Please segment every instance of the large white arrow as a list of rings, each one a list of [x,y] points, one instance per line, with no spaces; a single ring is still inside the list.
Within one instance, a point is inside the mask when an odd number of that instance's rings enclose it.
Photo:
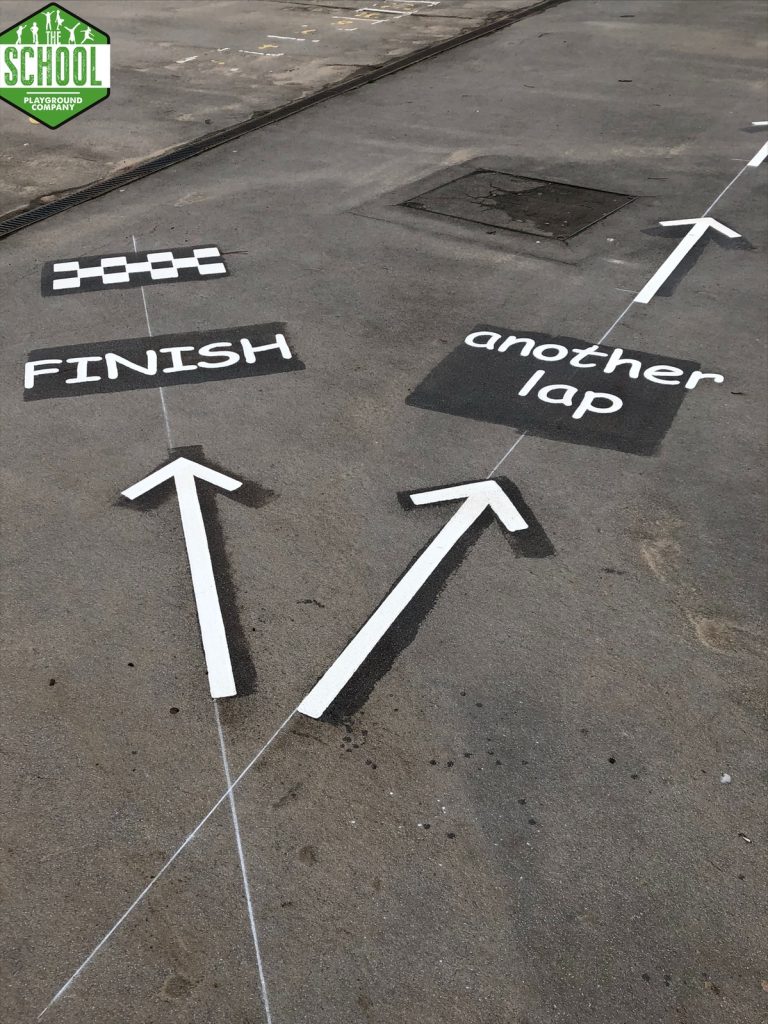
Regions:
[[[736,232],[710,216],[690,219],[676,220],[660,222],[661,226],[671,226],[692,225],[691,229],[636,297],[634,301],[640,303],[648,303],[688,253],[706,232],[710,228],[718,231],[727,237],[732,239],[742,237]]]
[[[237,695],[226,634],[221,612],[205,527],[197,492],[196,477],[227,491],[233,491],[240,487],[242,482],[181,456],[122,492],[124,496],[132,501],[173,477],[176,488],[194,592],[209,681],[211,696],[215,698]]]
[[[528,524],[496,481],[487,480],[411,494],[410,499],[416,506],[463,499],[463,504],[417,559],[354,638],[300,704],[297,710],[311,718],[319,718],[336,697],[449,552],[486,509],[490,508],[510,533],[526,529]]]

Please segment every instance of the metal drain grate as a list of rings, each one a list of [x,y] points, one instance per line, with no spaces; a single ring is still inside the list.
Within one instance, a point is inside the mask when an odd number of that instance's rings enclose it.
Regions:
[[[404,202],[401,206],[505,230],[561,240],[570,238],[625,206],[636,197],[489,170],[476,170],[453,181]]]

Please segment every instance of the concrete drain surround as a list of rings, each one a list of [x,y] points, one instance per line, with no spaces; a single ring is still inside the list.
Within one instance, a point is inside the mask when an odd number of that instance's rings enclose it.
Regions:
[[[629,204],[636,197],[563,183],[515,175],[497,171],[479,169],[401,203],[404,207],[504,230],[560,240],[570,238]]]

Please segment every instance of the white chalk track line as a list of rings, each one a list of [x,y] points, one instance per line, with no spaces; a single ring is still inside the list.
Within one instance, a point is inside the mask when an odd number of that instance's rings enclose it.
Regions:
[[[212,806],[206,814],[169,857],[156,874],[83,961],[77,969],[58,991],[38,1016],[38,1020],[59,1000],[107,942],[136,908],[182,852],[188,846],[218,809],[228,798],[241,781],[273,743],[296,713],[295,709],[283,722]]]
[[[229,789],[229,804],[247,908],[248,918],[256,956],[261,995],[267,1024],[272,1024],[272,1020],[262,956],[259,942],[254,910],[244,853],[235,797],[231,787],[231,777],[228,753],[217,701],[214,700],[214,712],[226,785]],[[161,403],[169,455],[173,447],[172,435],[167,405],[163,387],[158,388]],[[144,285],[141,284],[141,293],[148,335],[151,339],[153,335]],[[138,252],[136,235],[132,235],[134,252]]]
[[[701,216],[703,217],[707,216],[714,207],[738,179],[750,166],[753,166],[753,157],[740,170],[704,212]]]
[[[264,967],[260,946],[250,886],[242,841],[238,814],[232,785],[229,761],[223,730],[220,718],[218,701],[214,701],[214,709],[226,782],[228,789],[230,809],[248,912],[249,923],[257,961],[260,989],[265,1014],[266,1024],[272,1024],[272,1019]]]
[[[241,872],[250,928],[256,956],[260,989],[265,1015],[266,1024],[272,1024],[272,1020],[263,961],[261,953],[236,804],[233,789],[244,773],[232,784],[228,753],[217,702],[214,700],[214,712],[227,791],[224,795],[229,801],[234,834]],[[173,862],[222,801],[220,799],[172,855],[150,883],[101,941],[41,1013],[38,1019],[61,997],[80,973],[148,892],[155,883]],[[172,452],[173,444],[169,416],[163,388],[159,387],[168,451]],[[147,330],[149,338],[153,335],[144,286],[140,285]],[[132,235],[134,252],[138,252],[136,235]],[[277,735],[277,732],[259,753],[256,760]]]
[[[737,173],[701,215],[702,218],[708,216],[711,211],[746,170],[752,166],[757,166],[754,161],[757,157],[752,157]],[[633,299],[598,341],[598,345],[602,344],[610,335],[636,303],[636,299]],[[488,479],[497,471],[528,433],[522,432],[513,444],[489,473],[486,479]]]
[[[169,453],[173,447],[171,431],[168,411],[163,387],[159,385],[158,389],[160,397],[165,429],[167,445]],[[142,284],[140,287],[148,334],[151,339],[153,335],[148,310],[144,285]],[[134,252],[138,252],[136,236],[132,236]]]
[[[486,479],[490,479],[494,474],[514,451],[524,437],[529,436],[526,432],[522,432],[512,445],[496,464],[488,474]],[[599,345],[605,341],[626,315],[635,303],[634,298],[603,335],[597,343]]]
[[[288,716],[254,757],[246,766],[159,870],[155,876],[99,942],[64,985],[58,991],[38,1017],[39,1020],[47,1010],[57,1002],[138,905],[186,847],[196,836],[222,803],[229,798],[230,794],[266,751],[298,712],[298,706]],[[745,164],[702,215],[706,216],[726,193],[751,163]],[[527,434],[523,432],[516,440],[491,471],[486,479],[496,472]],[[607,338],[635,303],[634,298],[602,337],[598,345]],[[134,249],[136,244],[134,237]]]
[[[518,437],[512,445],[486,476],[486,480],[491,478],[496,471],[513,451],[514,451],[518,444],[527,436],[527,432],[523,431]]]

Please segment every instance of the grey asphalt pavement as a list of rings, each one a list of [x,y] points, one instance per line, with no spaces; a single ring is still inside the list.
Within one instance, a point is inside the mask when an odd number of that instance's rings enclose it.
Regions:
[[[313,93],[418,48],[445,40],[507,14],[538,5],[538,0],[272,0],[162,0],[80,0],[76,12],[111,36],[112,88],[109,103],[99,105],[53,132],[0,102],[0,216],[41,201],[48,201],[164,152]],[[27,0],[0,0],[0,26],[4,29],[31,13]]]
[[[574,0],[15,234],[0,245],[4,287],[0,411],[2,426],[3,697],[3,1020],[76,1024],[751,1024],[763,1020],[766,1006],[765,471],[766,164],[747,166],[766,139],[751,123],[766,118],[765,5],[757,0]],[[25,402],[23,372],[31,351],[258,324],[280,324],[303,370]],[[527,542],[484,520],[425,596],[398,622],[338,712],[317,720],[291,713],[459,506],[403,507],[397,494],[505,476],[531,528]],[[541,426],[542,398],[498,391],[510,358],[529,359],[547,382],[584,389],[578,366],[466,346],[476,325],[641,353],[642,365],[697,366],[708,375],[675,406],[645,406],[626,367],[604,377],[625,396],[625,411],[588,414],[579,437]],[[119,494],[168,460],[170,444],[249,484],[250,501],[207,490],[205,512],[233,632],[240,697],[211,701],[176,497],[133,508]],[[42,298],[39,279],[45,262],[128,252],[219,245],[229,275]],[[707,211],[742,239],[705,242],[648,304],[632,301],[681,239],[658,222],[699,217]],[[613,193],[633,200],[564,241],[572,193],[549,185],[516,206],[520,177]],[[488,193],[466,185],[481,222],[400,204],[483,167],[500,177]],[[444,412],[406,401],[441,366],[447,374]],[[499,360],[480,382],[448,371],[465,354]],[[649,455],[633,451],[668,415],[668,428]],[[252,763],[232,795],[192,834],[235,776]],[[681,386],[650,382],[654,404]]]

